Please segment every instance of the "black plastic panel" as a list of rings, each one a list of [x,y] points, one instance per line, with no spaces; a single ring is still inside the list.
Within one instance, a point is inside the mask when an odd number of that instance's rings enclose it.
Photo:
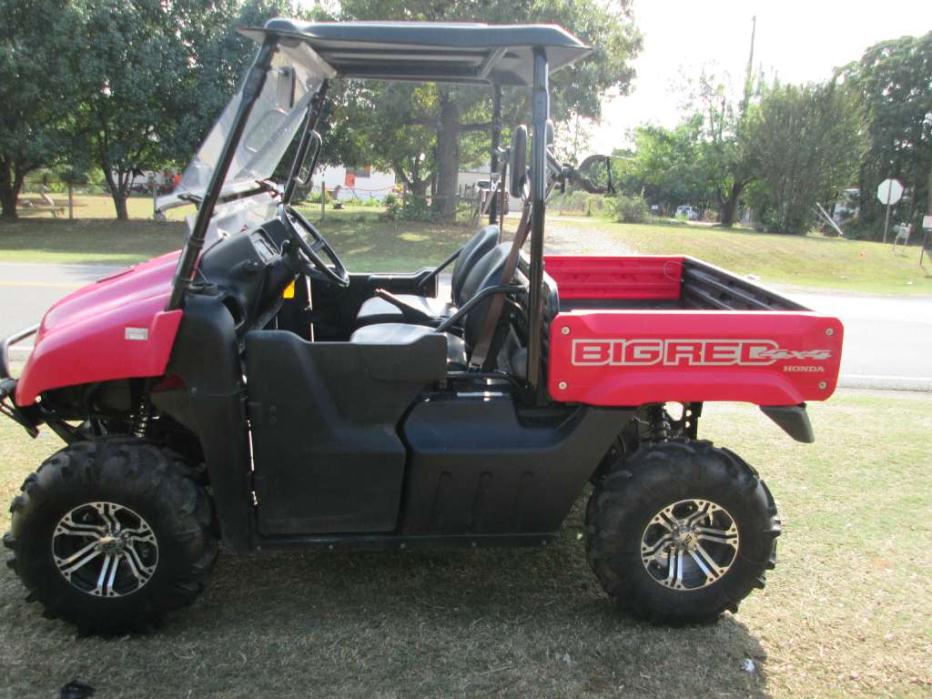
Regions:
[[[475,393],[446,398],[433,398],[417,404],[404,424],[404,435],[412,452],[407,473],[401,533],[412,535],[513,534],[555,532],[625,422],[631,418],[631,411],[582,407],[519,416],[509,395]]]
[[[431,335],[404,346],[370,346],[346,343],[306,342],[291,333],[279,331],[250,332],[246,338],[249,408],[253,442],[254,486],[258,501],[259,532],[264,535],[284,535],[391,531],[396,528],[407,452],[398,434],[399,421],[418,395],[445,376],[446,350],[442,335]]]
[[[156,405],[193,431],[198,437],[206,462],[216,511],[224,543],[233,550],[247,550],[253,545],[253,520],[248,436],[242,382],[242,367],[238,353],[236,335],[233,318],[218,297],[190,294],[186,297],[184,314],[175,342],[166,374],[180,376],[186,384],[189,401],[172,404],[158,402],[158,394],[153,394]]]

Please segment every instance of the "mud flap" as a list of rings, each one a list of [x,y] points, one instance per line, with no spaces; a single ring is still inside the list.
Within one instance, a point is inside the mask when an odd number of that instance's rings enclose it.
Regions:
[[[811,443],[815,441],[814,433],[806,409],[805,402],[798,405],[782,406],[760,406],[761,410],[793,439],[800,442]]]

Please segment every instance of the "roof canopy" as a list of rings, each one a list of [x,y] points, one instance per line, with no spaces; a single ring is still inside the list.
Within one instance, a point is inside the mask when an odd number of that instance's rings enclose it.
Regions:
[[[507,85],[531,85],[533,80],[533,48],[545,49],[551,71],[572,63],[591,50],[578,39],[557,25],[493,25],[474,23],[374,22],[315,23],[276,18],[268,21],[263,29],[251,28],[242,30],[243,34],[258,41],[275,34],[283,43],[291,39],[306,43],[341,77],[431,82],[496,83]]]

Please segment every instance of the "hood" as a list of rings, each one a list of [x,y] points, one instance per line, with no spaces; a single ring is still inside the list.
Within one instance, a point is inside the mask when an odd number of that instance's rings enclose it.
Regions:
[[[125,378],[158,376],[164,373],[182,314],[181,310],[165,311],[179,254],[174,252],[117,272],[73,292],[55,303],[44,316],[36,336],[34,347],[17,384],[16,403],[22,406],[32,404],[40,393],[53,388]]]

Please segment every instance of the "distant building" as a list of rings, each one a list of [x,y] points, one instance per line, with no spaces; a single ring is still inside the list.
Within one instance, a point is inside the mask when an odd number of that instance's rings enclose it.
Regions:
[[[480,167],[461,169],[458,174],[457,183],[458,194],[462,199],[473,200],[476,196],[477,187],[488,187],[490,179],[490,167],[487,163]],[[509,211],[520,211],[521,205],[521,200],[509,196]]]
[[[376,199],[380,201],[395,189],[396,182],[394,173],[382,172],[375,170],[370,166],[354,168],[347,168],[341,165],[324,167],[314,178],[315,188],[319,189],[322,177],[329,192],[336,193],[336,197],[342,201],[357,199],[361,200]]]

